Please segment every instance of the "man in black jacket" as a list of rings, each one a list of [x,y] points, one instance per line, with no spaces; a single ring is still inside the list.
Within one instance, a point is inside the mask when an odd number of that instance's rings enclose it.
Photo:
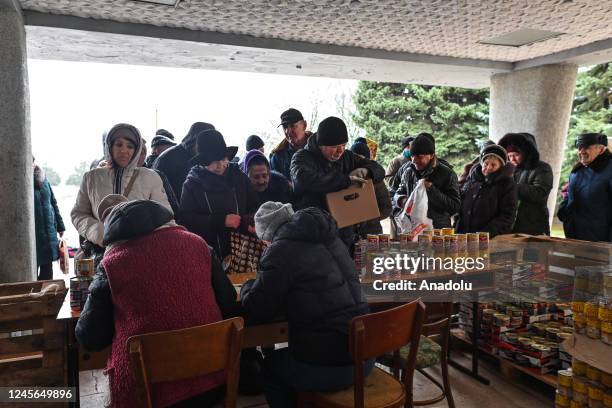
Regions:
[[[553,173],[550,165],[540,160],[535,137],[528,133],[508,133],[500,139],[499,144],[506,149],[509,162],[515,166],[513,177],[517,185],[518,201],[518,211],[512,232],[536,235],[550,235],[549,214],[547,203],[553,183]]]
[[[172,188],[177,199],[180,204],[183,185],[192,166],[189,160],[197,154],[197,135],[202,131],[215,129],[213,125],[205,122],[196,122],[191,127],[181,143],[166,150],[156,159],[152,166],[153,169],[158,170],[165,174]]]
[[[407,199],[416,187],[419,180],[424,179],[425,186],[427,191],[428,205],[427,217],[433,220],[433,228],[443,228],[452,226],[450,217],[459,211],[461,203],[457,177],[452,168],[449,164],[438,159],[435,153],[435,142],[433,136],[427,133],[421,133],[413,141],[410,148],[412,160],[401,176],[401,181],[394,197],[395,213],[402,210]]]
[[[262,205],[255,215],[255,224],[258,237],[270,243],[262,255],[256,280],[246,282],[241,291],[241,299],[248,318],[254,321],[267,322],[286,315],[289,326],[289,348],[277,349],[264,360],[265,390],[270,408],[295,406],[296,390],[329,391],[349,387],[353,381],[353,366],[348,347],[349,324],[352,318],[367,313],[368,308],[354,265],[338,235],[336,222],[330,215],[319,209],[311,207],[294,213],[290,204],[268,202]],[[364,365],[365,375],[369,374],[375,361],[371,360]]]
[[[327,206],[325,198],[327,193],[334,192],[347,188],[353,183],[363,184],[368,179],[372,179],[374,184],[383,182],[385,171],[377,162],[363,158],[347,149],[348,135],[346,126],[342,120],[336,117],[328,117],[319,124],[316,134],[308,140],[306,147],[295,154],[291,163],[291,176],[294,187],[296,208],[300,209],[312,206],[327,210]],[[340,232],[341,237],[349,249],[353,248],[354,234],[352,226],[343,228]]]

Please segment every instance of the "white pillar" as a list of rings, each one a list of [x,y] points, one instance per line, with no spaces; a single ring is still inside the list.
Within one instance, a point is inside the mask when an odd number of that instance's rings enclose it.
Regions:
[[[553,188],[549,196],[548,205],[550,216],[549,222],[552,222],[563,159],[563,153],[568,130],[577,72],[577,65],[547,65],[503,74],[497,74],[491,77],[490,100],[490,116],[489,131],[491,139],[497,142],[504,134],[514,132],[528,132],[535,136],[540,154],[540,159],[550,164],[554,175]]]
[[[0,193],[0,283],[35,280],[36,263],[34,255],[35,249],[35,241],[33,211],[33,184],[31,164],[32,158],[30,137],[29,106],[25,30],[21,10],[16,8],[18,2],[10,0],[0,0]]]

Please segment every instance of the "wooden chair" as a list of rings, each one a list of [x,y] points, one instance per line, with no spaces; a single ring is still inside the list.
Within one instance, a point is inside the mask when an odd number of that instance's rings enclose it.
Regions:
[[[455,407],[450,384],[448,369],[448,354],[450,330],[450,321],[453,305],[449,302],[434,302],[426,304],[426,315],[416,359],[416,369],[440,389],[442,393],[432,398],[411,402],[415,406],[422,406],[434,404],[446,398],[449,408]],[[400,349],[400,367],[403,371],[408,366],[407,361],[410,351],[411,346],[405,346]],[[442,375],[442,384],[424,369],[434,366],[440,363]],[[387,355],[378,359],[379,363],[392,367],[393,365],[393,356]]]
[[[128,339],[128,350],[131,368],[137,381],[137,391],[141,402],[148,407],[152,407],[151,385],[160,382],[179,380],[191,378],[225,369],[226,379],[226,386],[225,407],[235,407],[236,403],[240,364],[240,355],[244,323],[242,318],[237,317],[211,324],[178,330],[159,332],[133,336]]]
[[[380,312],[372,313],[354,318],[351,322],[349,338],[349,349],[354,361],[354,386],[344,390],[328,392],[299,393],[298,400],[298,406],[309,406],[337,408],[342,407],[411,407],[413,373],[416,362],[416,353],[423,323],[425,306],[418,300],[411,303]],[[394,367],[395,377],[377,367],[364,379],[363,362],[392,351],[398,364]],[[399,371],[399,349],[406,344],[414,345],[407,361],[409,366],[402,373],[402,381],[398,381]]]

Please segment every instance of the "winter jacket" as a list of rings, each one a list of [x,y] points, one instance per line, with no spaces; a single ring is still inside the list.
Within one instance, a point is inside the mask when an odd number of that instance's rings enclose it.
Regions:
[[[410,162],[410,159],[406,158],[402,153],[391,160],[386,170],[385,177],[389,187],[393,187],[394,179],[401,167],[406,163]],[[399,179],[398,182],[399,185]]]
[[[174,330],[216,322],[221,319],[235,309],[235,292],[219,263],[203,240],[172,223],[172,212],[153,201],[136,201],[119,211],[112,213],[106,223],[105,242],[108,246],[103,260],[89,289],[90,294],[76,326],[76,338],[85,349],[95,351],[113,345],[106,367],[111,391],[111,407],[130,407],[137,406],[134,396],[134,380],[128,365],[127,340],[130,336],[159,331]],[[217,373],[192,379],[153,385],[154,406],[167,406],[220,385],[223,381],[223,376]]]
[[[270,172],[270,177],[268,187],[264,192],[256,192],[260,203],[264,203],[268,201],[287,203],[292,203],[293,197],[293,191],[288,179],[280,173],[272,170]]]
[[[315,365],[328,366],[350,365],[351,359],[348,348],[348,338],[349,324],[352,318],[369,312],[353,262],[346,248],[338,237],[336,223],[330,215],[313,207],[295,212],[291,220],[278,229],[269,247],[263,252],[256,280],[246,283],[241,292],[242,303],[248,316],[255,320],[266,322],[284,314],[287,318],[289,327],[289,351],[296,360]]]
[[[205,130],[214,129],[213,125],[203,122],[196,122],[191,127],[188,133],[183,139],[181,143],[166,150],[153,162],[152,168],[161,171],[167,178],[179,203],[181,199],[183,185],[192,166],[189,161],[194,155],[193,150],[197,140],[197,134]]]
[[[357,226],[357,233],[360,238],[367,238],[367,234],[380,234],[384,232],[380,221],[390,217],[392,210],[392,205],[388,190],[384,182],[381,182],[374,185],[376,199],[380,214],[380,218],[363,222]]]
[[[417,170],[414,164],[410,163],[401,176],[401,181],[394,197],[394,205],[397,211],[401,210],[401,201],[405,198],[409,197],[416,187],[419,180],[423,179],[432,182],[432,186],[427,189],[428,207],[427,216],[432,219],[434,228],[443,228],[451,226],[450,217],[459,211],[461,205],[459,188],[457,178],[451,166],[441,161],[434,156],[428,167],[422,171]]]
[[[125,168],[98,167],[84,174],[74,207],[71,212],[72,222],[79,234],[98,246],[102,246],[104,227],[97,214],[97,207],[104,197],[110,194],[124,194],[125,190],[134,174],[138,173],[131,190],[126,197],[131,200],[143,199],[156,201],[171,210],[163,185],[162,181],[156,172],[150,169],[136,167],[142,147],[142,142],[136,148],[133,158]],[[110,141],[105,144],[107,150],[106,155],[107,161],[111,163]]]
[[[241,223],[237,232],[248,234],[248,227],[253,224],[253,217],[259,206],[259,200],[247,176],[241,171],[237,163],[230,163],[224,175],[220,176],[209,171],[205,167],[197,165],[192,168],[183,187],[183,196],[180,203],[178,222],[192,232],[200,236],[215,249],[217,256],[222,260],[231,253],[230,244],[231,232],[235,230],[225,227],[225,217],[229,214],[236,214],[241,216]]]
[[[368,175],[372,180],[374,184],[380,183],[384,178],[384,170],[378,163],[355,154],[347,149],[338,161],[332,162],[327,160],[322,154],[316,142],[316,137],[311,137],[306,146],[295,154],[291,163],[291,177],[293,182],[296,199],[295,208],[300,209],[312,206],[327,210],[326,194],[344,189],[350,186],[351,182],[348,173],[358,168],[364,168],[368,170]]]
[[[553,174],[550,164],[540,161],[535,139],[531,134],[523,133],[513,133],[503,137],[498,144],[505,148],[510,145],[517,146],[523,154],[523,162],[515,168],[514,179],[517,184],[518,202],[518,210],[516,220],[512,232],[534,235],[550,235],[549,214],[547,204],[548,198],[553,185]]]
[[[37,266],[51,263],[59,258],[59,241],[57,236],[59,232],[64,232],[65,228],[52,188],[41,169],[37,166],[39,178],[35,177],[34,184],[34,205],[35,225],[36,247]]]
[[[508,162],[502,169],[485,178],[482,172],[480,163],[473,167],[461,193],[461,206],[458,219],[455,228],[458,233],[479,232],[489,232],[490,238],[511,232],[512,227],[516,217],[517,203],[517,187],[513,178],[514,166]]]
[[[459,176],[458,178],[458,182],[460,190],[462,190],[464,185],[466,182],[470,174],[472,168],[480,162],[480,156],[478,156],[464,166],[463,171]]]
[[[563,223],[565,235],[568,238],[591,241],[612,242],[612,154],[607,150],[599,156],[588,166],[577,163],[570,174],[567,198],[563,200],[559,208],[558,217]]]
[[[291,163],[293,156],[299,149],[295,150],[288,142],[286,139],[283,139],[274,149],[271,153],[269,158],[270,164],[271,169],[280,173],[285,176],[289,180],[291,180]],[[307,140],[311,139],[312,133],[307,130],[306,134]]]

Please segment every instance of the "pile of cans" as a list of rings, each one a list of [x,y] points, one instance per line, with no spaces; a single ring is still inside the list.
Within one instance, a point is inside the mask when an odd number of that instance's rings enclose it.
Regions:
[[[94,259],[75,259],[75,277],[70,278],[70,301],[71,309],[76,310],[82,310],[83,307],[89,295],[89,287],[93,279],[94,271]]]

